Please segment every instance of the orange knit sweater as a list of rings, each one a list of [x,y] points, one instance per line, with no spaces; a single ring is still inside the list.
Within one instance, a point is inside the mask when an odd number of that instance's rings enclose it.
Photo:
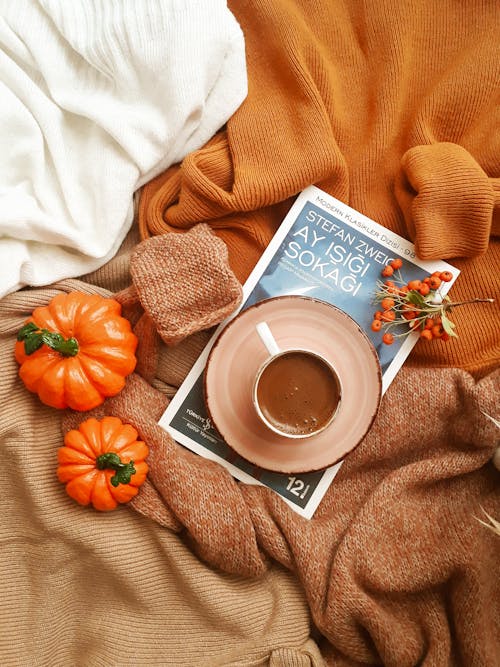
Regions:
[[[446,343],[418,341],[408,364],[461,367],[480,377],[498,365],[500,356],[500,245],[500,144],[498,95],[500,87],[500,13],[495,3],[484,0],[401,2],[393,0],[365,3],[354,0],[236,1],[229,3],[245,34],[249,82],[248,98],[220,132],[206,145],[142,188],[139,219],[143,238],[207,221],[228,246],[231,265],[242,281],[248,274],[299,191],[313,183],[392,230],[413,240],[422,259],[447,258],[463,272],[449,295],[456,301],[479,297],[495,297],[496,303],[457,308],[452,314],[460,338]]]

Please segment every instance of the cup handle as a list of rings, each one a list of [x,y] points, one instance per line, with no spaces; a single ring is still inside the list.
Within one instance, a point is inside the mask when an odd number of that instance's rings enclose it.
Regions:
[[[273,356],[280,353],[281,351],[267,323],[265,322],[259,322],[256,326],[257,332],[261,340],[265,346],[270,356]]]

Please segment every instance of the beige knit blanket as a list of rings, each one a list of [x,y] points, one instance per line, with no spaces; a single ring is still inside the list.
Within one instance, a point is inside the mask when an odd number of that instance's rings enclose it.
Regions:
[[[195,300],[198,267],[185,261],[197,238],[189,233],[173,255],[169,235],[160,237],[168,262],[157,253],[155,285],[165,285],[178,319],[172,320],[168,306],[153,313],[145,295],[149,246],[141,245],[131,256],[135,287],[128,290],[131,237],[115,260],[83,281],[66,281],[45,290],[24,290],[0,300],[1,420],[2,465],[0,470],[3,505],[1,528],[0,662],[2,666],[185,665],[378,665],[497,665],[500,652],[499,538],[478,522],[483,510],[500,516],[498,473],[490,461],[499,436],[488,415],[498,410],[499,370],[477,382],[465,371],[450,369],[402,369],[384,398],[376,422],[365,440],[346,460],[312,520],[302,519],[269,489],[237,483],[223,468],[179,447],[156,423],[207,338],[203,313],[209,303]],[[125,390],[92,414],[114,414],[135,425],[150,448],[148,481],[132,504],[105,515],[75,505],[56,478],[56,451],[65,430],[81,421],[83,415],[46,408],[21,385],[12,352],[15,333],[35,306],[48,301],[55,293],[72,289],[118,295],[140,334],[138,372],[129,378]],[[204,272],[217,274],[222,313],[239,297],[222,249],[205,234]],[[155,331],[175,336],[176,325],[185,341],[167,348]],[[194,302],[182,313],[183,288]],[[191,331],[193,308],[199,308]]]
[[[107,515],[83,508],[71,501],[56,478],[57,448],[62,444],[61,413],[43,406],[19,381],[12,351],[17,329],[35,305],[46,303],[59,291],[79,290],[107,295],[124,287],[128,281],[128,253],[137,239],[131,236],[116,258],[85,281],[70,280],[47,289],[18,292],[0,301],[0,444],[1,450],[0,483],[2,503],[0,525],[0,667],[182,667],[226,665],[237,667],[307,667],[324,665],[317,645],[310,637],[312,629],[309,610],[298,578],[277,563],[259,577],[238,576],[218,570],[199,560],[187,545],[187,535],[178,535],[124,506]],[[186,370],[183,353],[166,376],[164,359],[159,368],[160,377],[172,382]],[[160,379],[156,380],[163,390],[172,391]]]

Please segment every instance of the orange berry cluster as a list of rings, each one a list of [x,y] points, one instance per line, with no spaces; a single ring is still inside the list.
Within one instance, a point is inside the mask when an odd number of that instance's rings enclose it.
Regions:
[[[449,271],[436,272],[422,280],[412,280],[406,283],[401,277],[400,270],[403,264],[402,260],[398,258],[393,260],[385,266],[381,273],[384,278],[396,278],[398,285],[394,280],[378,281],[379,288],[374,299],[380,303],[381,310],[376,311],[370,328],[375,332],[385,329],[382,338],[383,343],[391,345],[397,337],[405,336],[412,331],[420,330],[420,337],[426,340],[440,339],[444,341],[449,340],[450,335],[443,326],[443,318],[445,318],[448,331],[455,335],[452,331],[453,325],[446,316],[440,302],[435,303],[434,299],[437,291],[443,283],[451,281],[453,277]],[[389,329],[402,324],[407,324],[409,328],[404,333],[396,334]]]

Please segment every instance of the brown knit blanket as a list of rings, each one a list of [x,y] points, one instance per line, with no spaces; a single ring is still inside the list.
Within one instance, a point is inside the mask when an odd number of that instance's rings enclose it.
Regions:
[[[206,334],[194,334],[170,349],[150,334],[156,317],[168,316],[168,309],[152,315],[136,299],[142,288],[140,270],[145,241],[131,257],[136,290],[122,290],[117,297],[128,296],[125,311],[150,336],[141,336],[139,369],[157,349],[155,378],[131,375],[124,390],[91,414],[113,414],[133,424],[150,447],[148,482],[127,509],[104,516],[74,505],[55,479],[54,421],[59,422],[59,413],[43,407],[20,384],[10,352],[14,334],[32,308],[60,290],[102,291],[89,283],[124,285],[117,277],[128,264],[123,255],[84,282],[67,281],[51,290],[22,291],[0,302],[4,374],[2,385],[8,461],[3,471],[8,477],[2,488],[9,488],[8,521],[19,527],[25,541],[34,529],[38,566],[30,557],[29,566],[53,573],[55,584],[66,586],[69,599],[75,586],[98,606],[114,587],[129,586],[129,597],[141,596],[141,580],[119,573],[125,564],[146,558],[144,577],[148,586],[150,561],[157,565],[162,553],[134,541],[134,554],[116,534],[124,515],[135,509],[134,530],[151,538],[151,521],[156,522],[155,536],[176,533],[207,567],[200,577],[237,576],[242,582],[260,582],[281,566],[293,574],[295,585],[304,591],[324,661],[337,665],[379,664],[390,665],[496,665],[499,647],[499,539],[477,521],[484,510],[497,517],[500,512],[498,474],[490,460],[499,436],[494,424],[482,413],[493,415],[497,409],[500,374],[498,370],[476,383],[470,374],[458,369],[402,369],[386,394],[373,428],[358,448],[346,460],[312,520],[303,519],[269,489],[237,483],[223,468],[180,447],[156,424],[164,408],[206,340]],[[61,538],[73,541],[73,561],[94,559],[88,531],[98,531],[109,530],[109,548],[116,553],[105,578],[99,573],[100,590],[80,580],[73,566],[58,583],[62,565],[54,565]],[[161,285],[176,279],[176,294],[196,280],[197,267],[174,261],[184,253],[169,254]],[[205,239],[204,271],[223,265],[226,257],[219,241],[212,245],[208,233]],[[113,662],[117,655],[100,644],[100,658],[68,664],[145,664],[140,630],[137,662]],[[19,578],[16,587],[22,617],[35,590]],[[307,650],[284,664],[321,664],[322,658]],[[66,411],[63,422],[64,431],[82,421],[82,414]],[[230,659],[209,663],[208,656],[190,662],[153,662],[149,664],[233,664]],[[220,286],[221,297],[235,295],[229,271]],[[50,520],[54,495],[60,520],[56,528]],[[182,584],[175,596],[193,596],[195,607],[200,600]],[[12,448],[12,429],[25,434],[25,445],[18,436]],[[179,235],[188,249],[196,235]],[[50,587],[40,593],[40,604],[54,593]],[[153,622],[152,627],[160,636],[170,630]],[[162,563],[167,568],[183,567],[173,559]],[[44,658],[36,664],[65,664]],[[222,617],[235,611],[222,605]],[[13,587],[6,585],[7,598],[13,598]],[[161,238],[168,249],[170,235]],[[65,618],[71,626],[77,618]]]

